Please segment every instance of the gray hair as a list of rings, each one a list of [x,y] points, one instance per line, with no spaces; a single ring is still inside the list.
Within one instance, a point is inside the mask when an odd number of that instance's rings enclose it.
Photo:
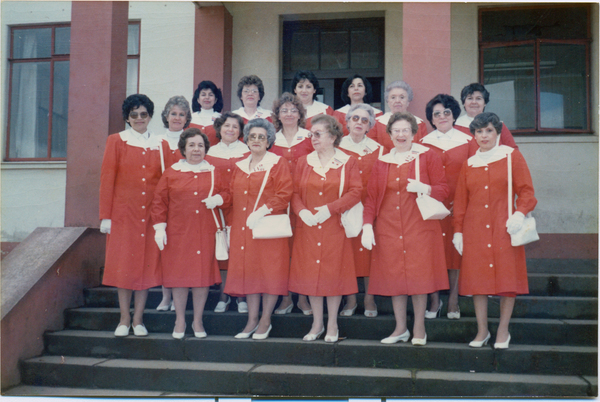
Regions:
[[[182,96],[174,96],[169,99],[164,108],[161,114],[162,119],[165,128],[169,128],[168,124],[167,117],[173,107],[176,106],[180,107],[186,114],[186,122],[184,128],[188,127],[190,123],[192,118],[191,113],[189,102]]]
[[[384,92],[384,96],[386,103],[387,103],[389,95],[392,89],[398,88],[403,89],[407,92],[408,96],[408,100],[410,103],[413,99],[413,95],[414,97],[413,91],[409,84],[404,81],[400,80],[391,83],[387,85]]]
[[[243,133],[243,137],[244,143],[248,144],[248,138],[251,128],[262,128],[266,130],[267,136],[267,143],[268,141],[267,150],[268,150],[272,147],[275,141],[276,136],[276,132],[274,127],[272,123],[265,119],[261,118],[258,118],[251,120],[244,126]]]
[[[353,112],[359,109],[367,111],[367,112],[369,116],[369,126],[370,124],[369,130],[375,126],[375,116],[373,108],[369,105],[364,103],[359,103],[361,104],[356,104],[350,107],[345,117],[345,118],[347,125],[350,119],[351,119],[352,115]]]

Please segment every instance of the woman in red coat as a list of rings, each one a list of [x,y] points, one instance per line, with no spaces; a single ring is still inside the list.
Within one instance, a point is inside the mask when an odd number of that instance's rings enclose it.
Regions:
[[[222,181],[219,172],[215,172],[215,168],[204,159],[207,150],[210,146],[207,136],[197,128],[190,128],[182,133],[179,143],[179,150],[186,160],[181,160],[167,169],[161,178],[156,188],[151,213],[155,231],[155,240],[161,252],[163,286],[172,290],[176,314],[175,325],[172,336],[177,339],[183,339],[186,330],[185,311],[189,289],[192,288],[194,312],[192,326],[195,337],[202,338],[207,337],[202,321],[202,317],[210,286],[220,282],[219,271],[215,255],[215,233],[217,229],[214,219],[213,209],[229,201],[229,192],[227,184]]]
[[[346,116],[346,125],[350,134],[342,138],[339,148],[344,152],[357,159],[363,188],[360,201],[364,204],[367,196],[367,186],[374,163],[383,153],[383,147],[377,142],[366,135],[375,126],[375,115],[372,107],[366,104],[356,104],[350,108]],[[360,237],[351,238],[357,279],[359,277],[364,278],[365,289],[364,306],[364,315],[368,317],[374,317],[378,315],[377,306],[373,295],[368,293],[369,276],[371,259],[371,251],[362,246]],[[340,312],[340,316],[352,316],[357,308],[357,295],[349,295],[346,299],[346,303]]]
[[[295,75],[292,81],[292,91],[300,100],[306,111],[305,122],[305,127],[308,131],[312,125],[312,118],[321,114],[333,115],[334,111],[330,106],[316,100],[319,89],[319,83],[317,78],[312,71],[298,71]]]
[[[263,118],[271,121],[270,113],[271,112],[259,106],[265,95],[263,81],[257,76],[255,75],[243,76],[238,83],[237,95],[243,106],[233,111],[233,113],[237,114],[243,118],[245,123],[256,118]]]
[[[248,311],[248,321],[243,331],[237,334],[235,338],[267,339],[271,330],[271,316],[279,295],[288,295],[289,259],[288,238],[254,239],[252,230],[265,215],[274,214],[286,214],[293,189],[292,180],[287,161],[279,156],[267,151],[273,144],[275,139],[275,130],[272,124],[265,119],[255,119],[248,122],[244,128],[244,138],[250,149],[252,155],[236,163],[230,185],[233,207],[231,234],[230,261],[225,292],[232,295],[247,295]],[[258,319],[262,295],[262,318]]]
[[[328,320],[325,342],[337,342],[339,334],[337,320],[337,315],[343,295],[353,294],[358,292],[351,244],[341,224],[341,214],[351,208],[359,202],[362,188],[358,165],[355,159],[337,149],[343,135],[341,128],[333,116],[319,115],[313,119],[311,130],[311,139],[315,151],[299,159],[294,176],[294,193],[292,199],[292,209],[299,218],[296,223],[296,227],[290,273],[289,290],[296,293],[308,295],[313,312],[313,323],[310,331],[303,339],[307,341],[315,341],[325,330],[323,315],[323,298],[327,297]],[[344,178],[341,197],[340,190],[343,176]]]
[[[221,91],[212,81],[203,81],[198,84],[192,99],[192,107],[194,113],[192,113],[190,127],[194,127],[198,128],[207,135],[211,146],[215,145],[220,141],[217,137],[214,122],[218,118],[223,107],[223,99]]]
[[[101,169],[100,188],[100,231],[107,234],[106,258],[103,280],[104,285],[117,287],[120,310],[120,321],[114,336],[128,336],[132,322],[130,305],[133,292],[135,291],[133,322],[133,328],[135,336],[146,336],[148,333],[143,323],[143,313],[147,298],[149,288],[162,285],[159,251],[153,239],[154,233],[150,218],[150,208],[156,186],[161,176],[160,146],[164,152],[169,152],[169,145],[158,136],[151,136],[147,129],[154,110],[154,104],[146,95],[136,94],[128,97],[123,103],[122,110],[124,120],[129,124],[130,128],[108,137]]]
[[[368,194],[363,215],[364,221],[362,243],[364,247],[370,249],[374,246],[371,264],[371,276],[369,292],[376,295],[391,296],[396,322],[394,333],[380,342],[388,344],[408,341],[410,334],[406,321],[407,298],[411,295],[414,313],[412,345],[425,345],[427,340],[424,321],[428,293],[449,288],[441,229],[439,220],[424,220],[416,203],[417,193],[424,193],[439,201],[443,201],[449,192],[441,162],[438,156],[426,147],[412,142],[418,128],[415,118],[409,113],[393,114],[388,123],[388,131],[396,148],[376,161],[368,186]],[[420,173],[420,181],[415,181],[417,165]]]
[[[487,343],[491,336],[488,329],[487,314],[488,295],[500,295],[500,318],[494,348],[499,349],[508,348],[511,337],[508,328],[514,305],[516,294],[528,294],[527,270],[524,246],[512,247],[510,235],[519,231],[522,227],[525,215],[532,211],[537,203],[529,170],[521,152],[508,146],[496,145],[502,128],[502,123],[494,113],[483,113],[476,116],[470,126],[480,149],[463,164],[456,191],[454,207],[454,244],[458,252],[462,254],[462,261],[459,288],[460,294],[473,296],[478,327],[477,337],[468,345],[472,347],[481,347]],[[508,216],[508,155],[511,155],[512,177],[512,186],[517,197],[515,211],[512,216]],[[514,202],[513,194],[510,202]]]
[[[372,87],[367,78],[357,74],[347,78],[342,85],[340,97],[345,104],[346,105],[333,111],[333,115],[340,124],[343,130],[343,135],[348,135],[348,130],[345,123],[346,122],[345,117],[350,107],[356,104],[365,103],[369,103],[372,101],[373,93]],[[374,108],[374,112],[377,117],[383,114],[381,110]],[[375,133],[370,133],[369,136],[374,139]]]

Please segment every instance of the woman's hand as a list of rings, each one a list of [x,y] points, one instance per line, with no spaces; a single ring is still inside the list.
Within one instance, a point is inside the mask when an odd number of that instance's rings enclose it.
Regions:
[[[167,243],[166,227],[167,223],[160,223],[153,225],[153,226],[155,230],[155,241],[160,251],[161,250],[162,251]]]
[[[432,194],[431,193],[431,186],[428,185],[424,183],[416,181],[415,179],[408,179],[409,184],[407,185],[406,190],[409,192],[418,193],[422,193],[428,195]]]
[[[262,218],[271,212],[269,208],[264,203],[260,208],[250,214],[247,219],[246,224],[250,229],[253,229],[261,218]]]
[[[524,214],[518,211],[517,211],[507,220],[506,224],[507,228],[507,232],[511,235],[516,234],[522,227],[524,222],[524,218],[525,218]]]
[[[319,224],[324,222],[331,217],[331,214],[326,204],[322,206],[313,208],[318,211],[314,215],[314,216],[316,220]]]
[[[452,244],[453,242],[454,246],[459,254],[462,256],[463,250],[463,237],[462,233],[455,233],[453,237]]]
[[[375,243],[374,234],[372,226],[372,224],[365,224],[364,226],[363,224],[362,232],[361,243],[366,249],[371,250],[372,250],[372,246],[376,245]]]
[[[102,219],[101,222],[100,227],[100,231],[101,233],[110,234],[111,230],[111,220],[109,219]]]
[[[223,205],[223,198],[218,194],[211,197],[209,197],[201,201],[201,202],[205,203],[207,209],[213,209],[219,206]]]
[[[317,221],[314,215],[307,209],[304,209],[299,212],[299,216],[306,225],[310,227],[317,225]]]

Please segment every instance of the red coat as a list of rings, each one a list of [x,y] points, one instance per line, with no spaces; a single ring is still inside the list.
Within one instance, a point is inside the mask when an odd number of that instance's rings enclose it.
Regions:
[[[412,152],[402,164],[398,165],[393,156],[395,151],[383,157],[375,163],[368,186],[368,195],[363,216],[365,224],[374,224],[375,242],[372,253],[369,293],[376,295],[393,296],[402,295],[425,294],[449,288],[440,223],[436,220],[423,220],[416,202],[416,194],[407,192],[408,178],[415,178],[415,165],[414,154],[419,153],[421,182],[431,185],[431,196],[441,202],[447,195],[448,190],[441,162],[435,153],[418,144],[413,144]]]
[[[516,210],[526,214],[534,209],[537,202],[528,167],[521,153],[506,146],[500,146],[489,152],[496,152],[497,157],[485,163],[475,155],[463,164],[456,191],[454,207],[454,231],[463,234],[463,253],[458,292],[462,295],[496,295],[502,293],[511,293],[524,294],[528,293],[527,271],[524,247],[512,247],[510,237],[506,228],[506,222],[508,218],[508,179],[506,154],[512,152],[513,189],[517,196]]]
[[[314,151],[311,140],[308,136],[309,132],[307,129],[299,128],[298,132],[294,138],[291,146],[288,144],[286,139],[281,131],[277,132],[275,143],[269,151],[284,158],[288,163],[291,172],[293,175],[297,161],[301,156],[305,156]]]
[[[254,115],[250,116],[246,114],[243,106],[231,112],[238,115],[243,118],[245,125],[250,120],[258,118],[262,118],[267,120],[272,123],[271,111],[258,106],[257,110]]]
[[[313,103],[306,111],[305,124],[305,128],[309,131],[312,126],[312,119],[320,114],[324,114],[333,116],[334,110],[329,106],[317,101],[313,101]]]
[[[185,162],[180,162],[167,169],[161,178],[156,188],[151,210],[153,224],[166,222],[167,244],[161,253],[163,277],[163,285],[167,287],[208,287],[221,282],[217,262],[215,258],[215,233],[217,229],[212,213],[201,201],[209,196],[211,185],[211,172],[215,167],[205,162],[199,171]],[[219,172],[215,170],[213,196],[219,194],[226,203],[231,202],[228,185],[222,181]]]
[[[111,219],[111,234],[107,235],[106,257],[103,281],[104,285],[133,290],[143,290],[162,284],[159,251],[154,239],[154,231],[150,217],[150,210],[155,188],[161,176],[160,145],[166,153],[169,149],[168,143],[154,136],[144,142],[140,134],[129,129],[117,134],[113,134],[108,137],[101,169],[100,196],[100,219]]]
[[[207,135],[209,142],[210,145],[213,146],[219,143],[220,140],[218,138],[216,134],[216,131],[213,125],[209,125],[205,126],[199,124],[191,123],[190,122],[189,128],[196,128],[200,129],[203,133]]]
[[[388,134],[386,130],[388,121],[392,114],[393,113],[389,112],[385,114],[380,116],[376,119],[375,132],[374,138],[378,143],[382,144],[386,153],[390,152],[394,147],[394,145],[389,134]],[[415,116],[418,124],[418,130],[413,139],[413,142],[417,142],[423,137],[427,134],[427,127],[425,122],[421,119]]]
[[[500,134],[499,141],[498,145],[505,145],[515,149],[519,149],[515,142],[513,135],[504,123],[502,123],[502,129]],[[459,130],[467,134],[472,135],[468,126],[461,125],[459,122],[464,122],[465,125],[467,120],[462,115],[457,121],[454,126],[454,128]],[[470,154],[469,156],[473,156],[479,147],[477,146]]]
[[[233,205],[233,215],[231,231],[231,239],[228,275],[224,292],[231,295],[241,295],[263,293],[274,295],[288,295],[289,259],[288,238],[270,239],[252,239],[252,231],[246,225],[247,218],[253,210],[266,170],[271,168],[267,182],[256,209],[265,204],[272,210],[271,214],[282,214],[287,213],[288,204],[292,195],[293,187],[291,175],[286,160],[268,151],[263,159],[253,171],[249,172],[249,165],[251,156],[238,162],[235,167],[230,185]]]
[[[294,176],[294,193],[292,199],[292,208],[296,216],[302,209],[307,209],[312,213],[316,212],[315,207],[327,205],[332,217],[321,224],[309,227],[299,218],[296,226],[290,273],[289,290],[303,295],[320,296],[333,296],[353,294],[358,291],[350,239],[346,237],[341,221],[341,214],[359,202],[362,188],[357,160],[336,149],[336,154],[324,169],[320,168],[320,163],[316,151],[299,159]],[[339,193],[342,169],[345,169],[345,180],[341,199]]]

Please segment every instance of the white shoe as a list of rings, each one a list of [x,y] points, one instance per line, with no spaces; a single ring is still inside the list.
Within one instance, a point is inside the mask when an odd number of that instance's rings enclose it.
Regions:
[[[448,311],[447,314],[447,318],[450,319],[456,319],[456,320],[460,319],[461,315],[460,313],[460,309],[459,308],[456,312],[452,312]]]
[[[184,327],[184,331],[179,333],[180,332],[177,332],[173,331],[172,336],[173,338],[178,339],[183,339],[185,335],[185,332],[187,325]]]
[[[400,341],[405,342],[407,342],[410,337],[410,333],[408,329],[404,333],[398,336],[390,337],[385,338],[381,340],[381,343],[386,344],[392,344],[396,343]]]
[[[144,324],[141,324],[133,327],[134,335],[139,337],[143,337],[148,335],[148,332]]]
[[[245,333],[245,332],[238,333],[235,337],[237,339],[246,339],[251,337],[254,332],[258,329],[258,324],[254,329],[249,332]]]
[[[471,341],[469,344],[470,347],[476,348],[480,348],[485,345],[487,345],[487,344],[491,337],[491,333],[490,335],[489,331],[487,335],[483,341]]]
[[[236,302],[238,306],[238,313],[248,313],[248,307],[247,302],[243,301],[236,300]]]
[[[418,346],[422,346],[426,345],[427,341],[427,336],[426,334],[424,338],[415,338],[413,337],[412,341],[411,341],[413,345]]]
[[[117,337],[125,337],[129,335],[130,330],[130,326],[120,325],[115,329],[114,335]]]
[[[500,343],[496,342],[494,345],[494,349],[508,349],[511,338],[510,334],[509,333],[507,340],[504,342]]]
[[[316,340],[324,333],[325,329],[324,327],[316,334],[308,334],[303,337],[303,341],[314,341]]]
[[[162,302],[156,308],[157,311],[167,311],[170,309],[174,310],[173,302],[171,301],[170,303],[166,304],[163,305]]]
[[[225,312],[228,308],[228,307],[231,302],[231,298],[228,296],[226,302],[220,301],[218,303],[214,310],[215,313],[221,313]]]
[[[439,305],[437,311],[434,311],[436,312],[426,310],[425,314],[425,318],[428,319],[434,319],[440,316],[441,311],[443,304],[442,300],[439,300]]]

